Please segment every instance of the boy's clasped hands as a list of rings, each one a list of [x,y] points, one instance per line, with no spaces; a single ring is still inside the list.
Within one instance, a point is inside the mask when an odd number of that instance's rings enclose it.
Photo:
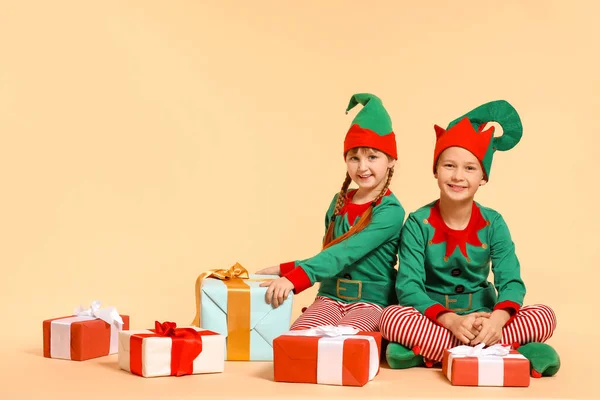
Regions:
[[[475,346],[483,342],[487,346],[491,346],[499,342],[502,337],[502,330],[504,326],[510,318],[510,314],[504,310],[496,310],[492,312],[475,312],[470,314],[460,315],[450,312],[446,312],[438,317],[439,324],[452,332],[454,336],[464,344]]]

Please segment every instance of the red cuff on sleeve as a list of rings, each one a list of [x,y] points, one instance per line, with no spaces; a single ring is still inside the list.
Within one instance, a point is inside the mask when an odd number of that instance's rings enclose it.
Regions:
[[[453,312],[439,304],[434,304],[425,310],[425,316],[438,325],[442,326],[441,325],[437,320],[438,316],[443,313],[448,312]]]
[[[294,286],[294,293],[298,294],[303,291],[312,286],[312,284],[308,276],[301,266],[298,266],[286,274],[284,277],[291,281]]]
[[[288,262],[280,264],[280,276],[283,276],[292,271],[295,267],[295,263],[293,260],[292,262]]]
[[[521,308],[519,304],[511,301],[506,300],[496,304],[494,307],[494,310],[499,310],[497,309],[505,310],[510,313],[510,318],[505,325],[506,326],[512,322],[520,308]]]

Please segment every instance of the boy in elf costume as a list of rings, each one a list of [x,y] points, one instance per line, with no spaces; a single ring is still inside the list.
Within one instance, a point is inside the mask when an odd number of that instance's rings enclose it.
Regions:
[[[359,103],[364,106],[354,119],[345,139],[343,153],[347,168],[347,173],[341,191],[334,195],[325,216],[325,234],[322,250],[313,257],[269,267],[257,272],[265,274],[280,274],[280,278],[260,285],[267,286],[266,301],[276,307],[283,302],[291,290],[298,294],[319,281],[320,286],[316,299],[293,324],[291,330],[306,329],[324,325],[345,325],[366,331],[378,331],[380,318],[384,307],[396,303],[394,284],[397,273],[395,269],[399,236],[405,215],[404,209],[396,197],[389,189],[397,157],[396,142],[390,118],[379,97],[366,93],[352,95],[347,112]],[[348,190],[352,180],[359,189]]]
[[[522,306],[526,290],[520,275],[520,266],[507,224],[499,213],[474,201],[475,191],[489,181],[494,152],[510,150],[520,141],[522,134],[521,120],[515,109],[505,101],[494,101],[478,107],[450,123],[447,130],[435,125],[437,139],[434,152],[433,171],[440,189],[440,198],[411,213],[402,229],[399,252],[399,266],[396,288],[399,304],[386,308],[382,316],[381,327],[383,336],[391,342],[387,349],[387,361],[392,368],[406,368],[423,364],[430,366],[442,360],[443,350],[460,344],[475,345],[482,343],[489,346],[499,343],[511,345],[530,360],[532,377],[552,376],[559,370],[560,362],[557,353],[544,342],[552,336],[556,323],[555,313],[546,305]],[[494,127],[486,128],[487,122],[498,122],[503,130],[503,136],[493,137]],[[488,281],[490,262],[494,277],[494,285]]]

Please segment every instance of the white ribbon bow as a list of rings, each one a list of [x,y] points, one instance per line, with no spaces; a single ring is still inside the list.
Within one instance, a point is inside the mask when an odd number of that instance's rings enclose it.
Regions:
[[[110,325],[116,324],[119,329],[122,329],[124,323],[121,317],[117,311],[115,307],[110,307],[100,308],[101,302],[97,300],[94,300],[89,308],[85,309],[81,306],[77,307],[74,312],[76,316],[87,316],[96,318],[100,319],[104,321]]]
[[[359,330],[350,326],[343,326],[324,325],[317,327],[308,329],[300,330],[293,330],[286,333],[283,335],[302,336],[308,336],[331,337],[336,337],[341,336],[354,335],[359,332]]]
[[[482,343],[474,347],[463,345],[449,349],[450,354],[448,358],[446,374],[447,378],[452,381],[454,365],[453,364],[454,359],[459,359],[467,357],[473,357],[477,358],[477,386],[504,386],[505,382],[504,359],[525,359],[522,354],[510,354],[510,346],[505,346],[498,344],[484,348],[486,344]]]
[[[485,357],[489,356],[493,357],[497,356],[502,357],[506,356],[511,352],[509,347],[498,344],[484,348],[486,344],[482,343],[474,347],[463,345],[455,347],[449,350],[454,356],[473,357]]]

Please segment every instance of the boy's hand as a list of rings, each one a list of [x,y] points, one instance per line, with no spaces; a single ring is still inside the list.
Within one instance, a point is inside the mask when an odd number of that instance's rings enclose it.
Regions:
[[[477,312],[470,314],[461,316],[454,313],[449,312],[439,316],[438,321],[440,324],[452,332],[455,337],[461,342],[467,345],[474,339],[475,339],[480,332],[474,325],[477,319],[483,317],[484,319],[489,317],[490,313],[481,312]]]
[[[491,346],[501,341],[503,328],[510,318],[509,312],[502,310],[495,310],[488,319],[484,319],[481,324],[481,328],[478,335],[469,343],[474,346],[483,343],[487,346]]]

